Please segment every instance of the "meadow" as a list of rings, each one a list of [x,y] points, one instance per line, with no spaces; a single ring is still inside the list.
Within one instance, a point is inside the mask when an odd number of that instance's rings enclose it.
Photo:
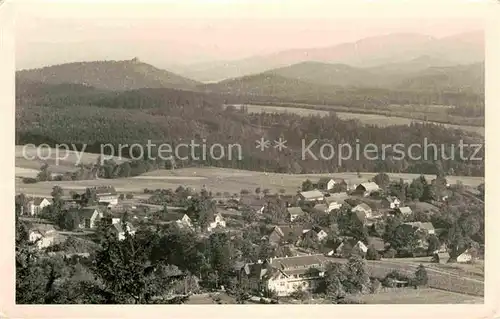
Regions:
[[[239,193],[243,188],[253,193],[256,188],[267,189],[272,193],[276,193],[283,189],[288,193],[296,193],[304,180],[308,179],[315,181],[324,176],[343,178],[349,182],[355,184],[366,181],[374,177],[377,173],[361,173],[361,177],[354,173],[318,174],[283,174],[220,168],[205,167],[201,168],[187,168],[171,170],[160,170],[149,172],[141,176],[117,179],[107,179],[72,181],[59,181],[41,182],[33,184],[24,184],[20,179],[16,179],[16,193],[24,193],[33,196],[46,196],[50,194],[52,187],[58,185],[67,190],[76,190],[81,191],[87,187],[103,185],[113,185],[119,192],[141,194],[145,188],[152,189],[174,189],[180,186],[189,187],[198,190],[205,188],[214,193],[227,193],[231,194]],[[460,180],[466,186],[475,187],[484,182],[484,178],[477,177],[448,176],[448,181],[453,184]],[[417,174],[388,174],[393,179],[403,179],[408,181],[420,176]],[[435,179],[435,175],[425,175],[428,180]]]
[[[362,301],[368,304],[480,304],[484,303],[484,298],[472,296],[441,290],[429,288],[421,288],[417,289],[409,288],[395,288],[380,292],[376,294],[370,294],[353,297],[351,297],[352,299]]]
[[[394,125],[408,125],[414,122],[421,123],[424,121],[409,118],[394,116],[390,116],[375,114],[369,114],[350,112],[345,112],[337,111],[336,114],[340,119],[347,120],[359,120],[362,124],[369,125],[385,126]],[[268,113],[294,113],[303,116],[317,115],[322,116],[326,116],[331,112],[321,109],[308,108],[265,105],[255,105],[246,105],[250,113],[259,113],[263,112]],[[479,134],[484,136],[485,132],[484,127],[478,126],[459,125],[451,124],[445,124],[429,121],[425,121],[425,122],[444,126],[453,129],[461,129],[465,131]]]

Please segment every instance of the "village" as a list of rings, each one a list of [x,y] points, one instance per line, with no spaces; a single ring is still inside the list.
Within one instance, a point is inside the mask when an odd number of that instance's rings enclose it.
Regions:
[[[62,255],[66,258],[88,258],[94,252],[89,247],[70,251],[63,249],[65,241],[92,242],[94,234],[104,227],[119,241],[146,229],[153,230],[159,227],[172,227],[195,238],[209,238],[214,234],[225,234],[234,242],[244,242],[230,260],[232,278],[250,291],[247,302],[272,303],[282,302],[307,303],[319,298],[317,292],[324,288],[328,268],[331,263],[349,264],[354,255],[366,263],[373,294],[388,289],[410,289],[415,285],[414,271],[426,271],[425,286],[461,294],[481,296],[483,283],[471,278],[449,271],[449,265],[482,265],[484,257],[484,244],[472,241],[459,245],[451,238],[442,213],[457,205],[481,204],[480,191],[464,190],[462,185],[450,185],[442,175],[429,182],[422,178],[407,182],[389,179],[388,174],[380,173],[373,179],[357,184],[339,178],[325,177],[315,181],[305,180],[294,195],[281,192],[272,195],[268,189],[243,190],[231,195],[211,192],[204,189],[197,193],[188,188],[145,190],[143,196],[119,193],[112,187],[99,187],[87,188],[84,193],[66,192],[60,187],[54,187],[51,198],[29,198],[22,194],[16,195],[16,212],[20,219],[29,224],[29,240],[36,243],[38,249],[52,255]],[[196,278],[199,282],[191,298],[213,292],[227,294],[223,279],[217,279],[214,284],[204,286],[202,278]]]

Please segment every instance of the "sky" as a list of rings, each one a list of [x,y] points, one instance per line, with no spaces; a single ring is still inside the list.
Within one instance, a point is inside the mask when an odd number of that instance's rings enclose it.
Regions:
[[[215,0],[149,1],[139,3],[131,1],[64,1],[20,0],[16,5],[16,69],[23,69],[68,62],[98,60],[120,60],[138,57],[143,61],[162,66],[221,60],[230,60],[276,52],[292,48],[326,47],[344,42],[351,42],[367,37],[392,33],[417,33],[440,37],[482,29],[484,24],[483,17],[488,3],[477,1],[444,0],[396,1],[325,1],[313,0],[303,1]]]

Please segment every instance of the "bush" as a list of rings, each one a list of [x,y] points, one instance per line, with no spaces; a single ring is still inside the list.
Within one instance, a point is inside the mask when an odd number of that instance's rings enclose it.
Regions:
[[[133,194],[126,194],[126,198],[128,199],[132,199],[133,198]]]
[[[415,273],[415,275],[414,284],[417,286],[426,286],[428,282],[428,277],[427,272],[425,268],[422,264],[420,264]]]
[[[119,196],[119,200],[123,200],[124,198],[124,194],[120,194]]]
[[[382,286],[381,282],[377,279],[375,279],[371,282],[371,286],[370,289],[371,293],[377,293],[381,290]]]
[[[377,251],[374,247],[370,246],[367,251],[366,255],[366,259],[369,260],[380,260],[380,256]]]
[[[39,181],[35,178],[27,178],[29,177],[25,178],[22,179],[23,183],[28,184],[33,184],[38,182]]]
[[[391,248],[389,249],[383,253],[383,257],[386,258],[393,258],[395,257],[397,252],[396,251],[395,249]]]

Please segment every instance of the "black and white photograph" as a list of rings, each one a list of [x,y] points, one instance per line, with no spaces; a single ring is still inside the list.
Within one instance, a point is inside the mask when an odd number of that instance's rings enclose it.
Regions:
[[[123,2],[21,1],[15,8],[14,34],[15,42],[15,167],[15,189],[13,214],[5,209],[15,228],[15,305],[70,304],[147,305],[268,305],[266,309],[281,305],[440,304],[485,304],[485,66],[487,42],[486,5],[468,3],[453,9],[426,4],[427,14],[418,14],[400,5],[387,12],[373,2],[315,2],[308,7],[306,1],[235,2]]]

